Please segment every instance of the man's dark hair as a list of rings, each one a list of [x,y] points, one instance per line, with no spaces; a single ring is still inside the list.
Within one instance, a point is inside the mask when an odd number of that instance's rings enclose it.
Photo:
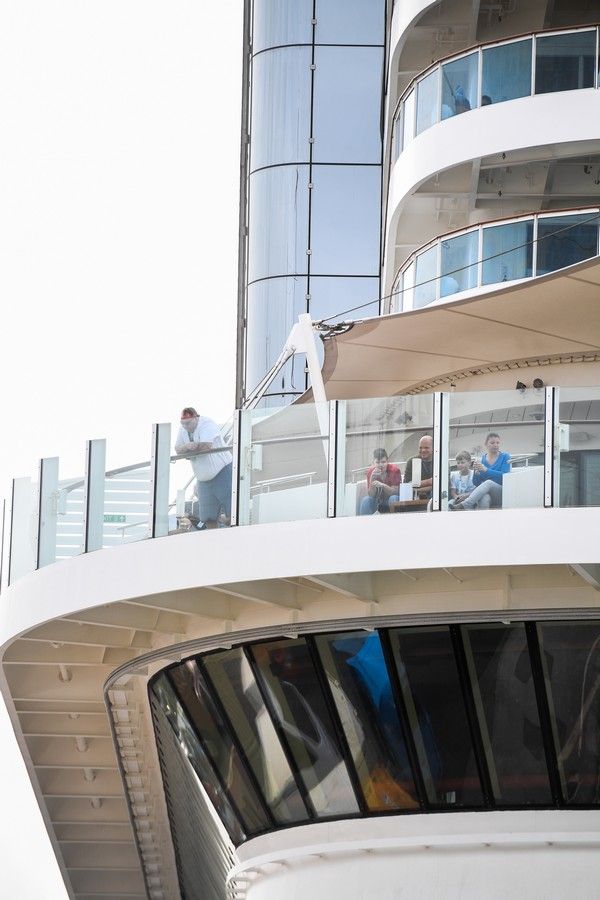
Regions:
[[[379,461],[384,459],[388,459],[387,451],[383,448],[376,448],[373,452],[373,459]]]

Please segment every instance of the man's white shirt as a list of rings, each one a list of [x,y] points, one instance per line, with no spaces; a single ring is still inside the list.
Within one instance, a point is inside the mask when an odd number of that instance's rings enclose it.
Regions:
[[[175,443],[175,447],[191,442],[211,443],[213,447],[221,447],[225,445],[221,436],[219,426],[209,418],[200,416],[194,432],[190,433],[181,425]],[[212,479],[228,464],[232,462],[232,455],[228,450],[221,453],[204,453],[190,459],[192,467],[198,481],[208,481]]]

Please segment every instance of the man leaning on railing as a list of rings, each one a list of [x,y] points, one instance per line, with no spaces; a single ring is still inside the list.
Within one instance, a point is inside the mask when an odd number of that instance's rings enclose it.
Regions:
[[[196,492],[198,500],[197,520],[196,529],[215,528],[218,524],[229,525],[231,510],[232,456],[228,449],[221,452],[207,452],[225,446],[218,425],[210,418],[201,416],[193,407],[187,407],[182,410],[180,427],[175,444],[175,451],[178,455],[189,456],[192,467],[197,480]]]

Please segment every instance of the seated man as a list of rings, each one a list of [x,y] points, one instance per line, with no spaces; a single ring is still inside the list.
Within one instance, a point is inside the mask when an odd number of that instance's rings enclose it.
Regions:
[[[398,466],[388,462],[388,456],[385,448],[376,448],[373,452],[373,463],[369,468],[366,475],[368,496],[364,497],[360,504],[359,515],[371,515],[377,511],[381,513],[389,512],[389,500],[398,498],[399,486],[402,480],[401,472]]]
[[[419,483],[413,484],[413,488],[418,489],[418,499],[430,499],[432,495],[433,455],[433,439],[431,435],[424,435],[419,442],[419,446],[418,457],[413,457],[408,459],[404,475],[404,483],[412,482],[413,459],[420,459],[421,463],[421,479]]]

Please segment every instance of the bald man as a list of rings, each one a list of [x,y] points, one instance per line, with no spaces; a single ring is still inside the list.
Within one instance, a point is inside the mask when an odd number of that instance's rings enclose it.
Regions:
[[[412,467],[413,459],[420,459],[421,463],[421,480],[418,486],[418,497],[421,499],[430,499],[432,495],[433,455],[433,439],[431,435],[424,435],[419,442],[418,457],[409,458],[407,462],[403,480],[405,483],[412,482]]]

